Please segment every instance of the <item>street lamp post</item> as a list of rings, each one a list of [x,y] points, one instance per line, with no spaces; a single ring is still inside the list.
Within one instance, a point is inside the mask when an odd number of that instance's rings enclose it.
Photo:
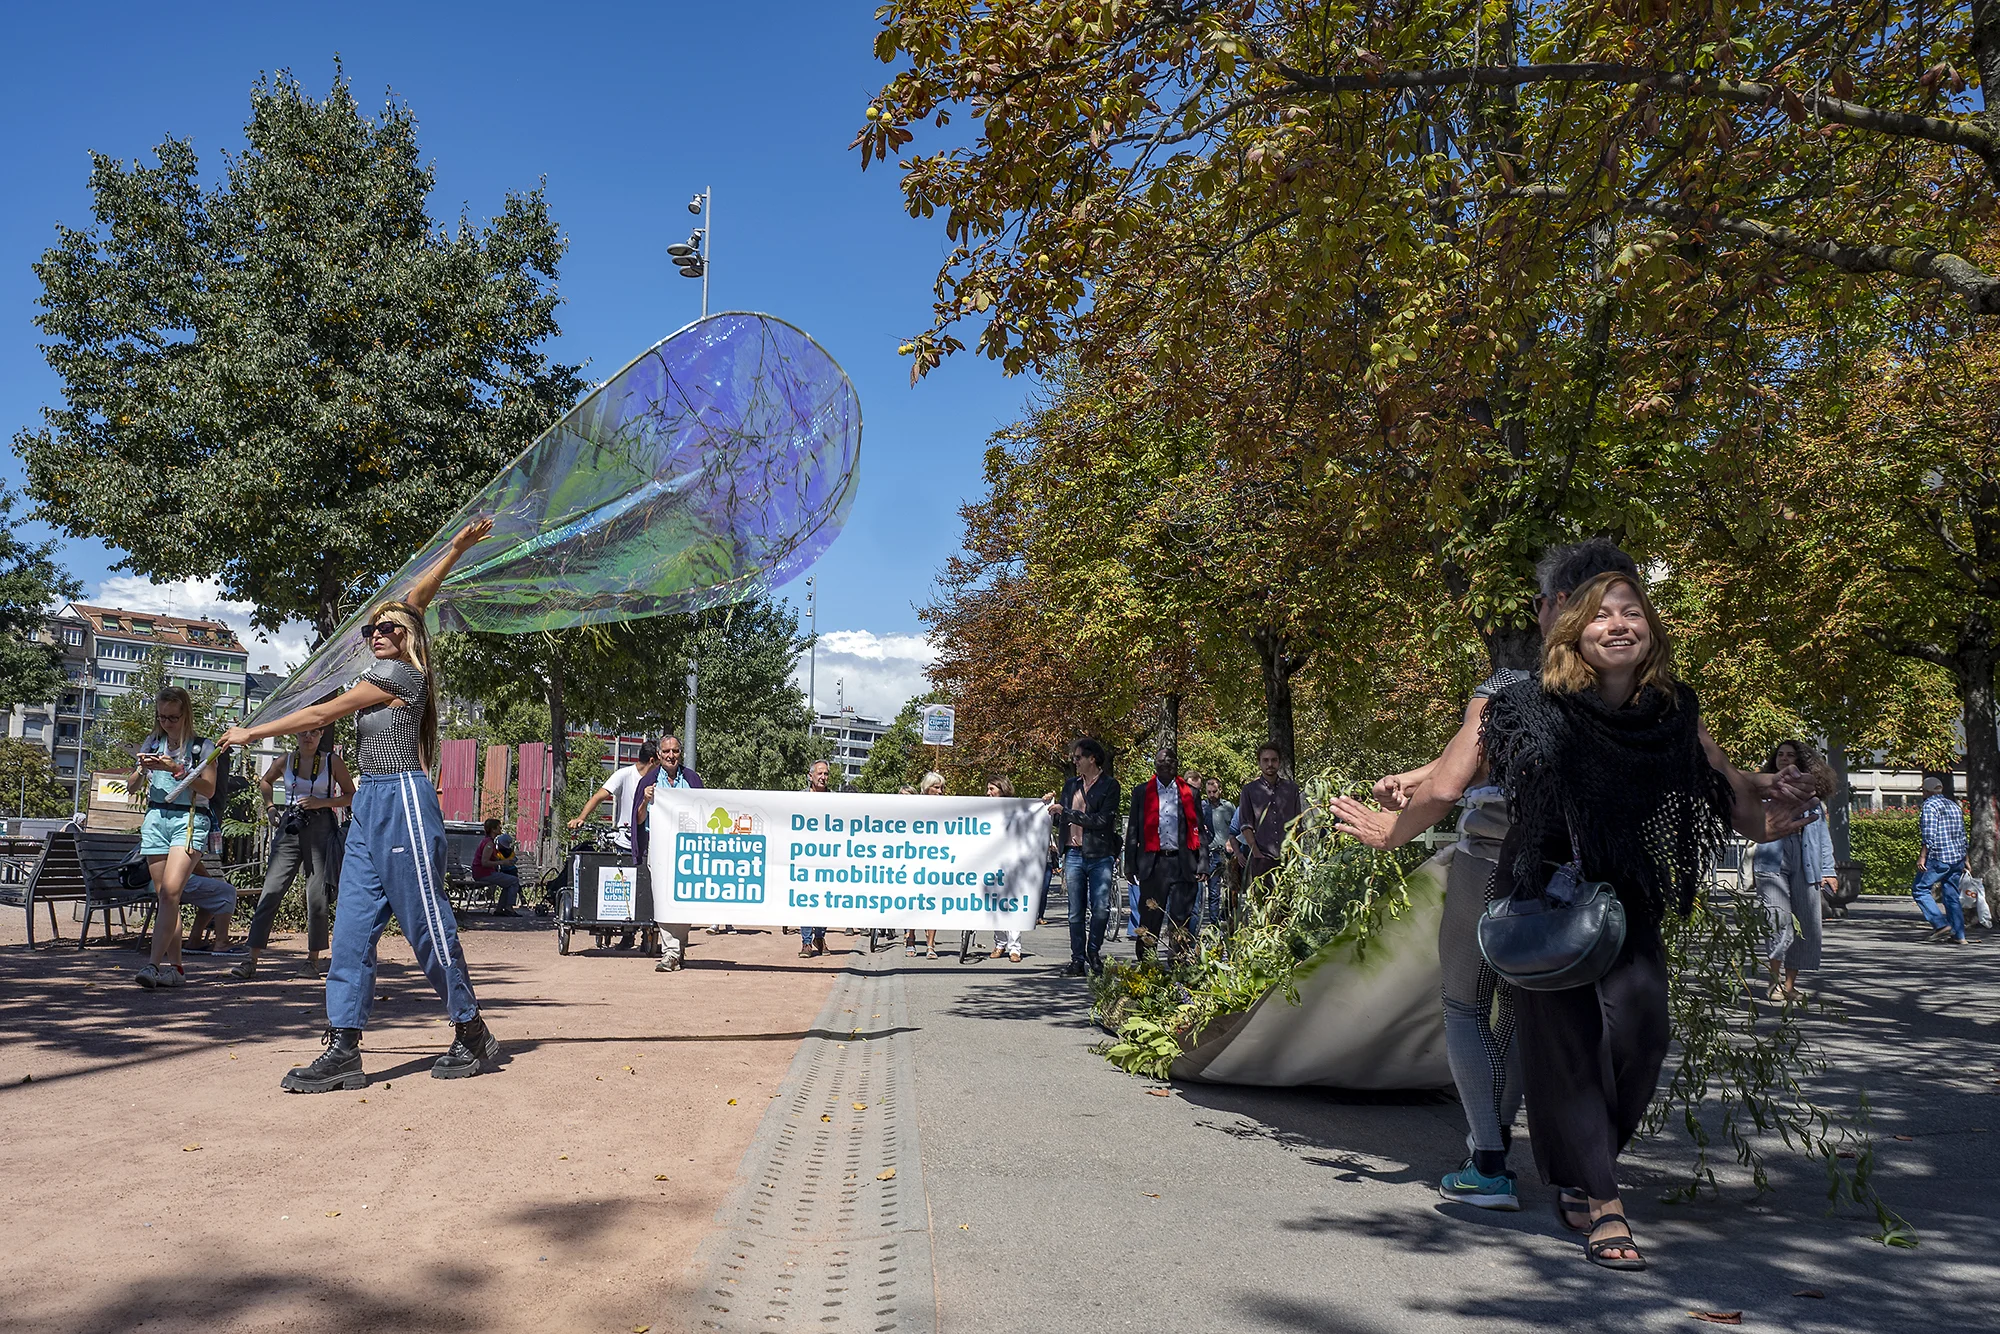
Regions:
[[[809,682],[808,699],[809,705],[816,715],[816,576],[808,576],[806,580],[806,606],[809,618]]]
[[[686,242],[669,245],[666,251],[683,277],[700,279],[702,283],[702,318],[708,314],[708,274],[712,252],[712,193],[709,188],[690,197],[687,207],[702,222],[692,230]]]

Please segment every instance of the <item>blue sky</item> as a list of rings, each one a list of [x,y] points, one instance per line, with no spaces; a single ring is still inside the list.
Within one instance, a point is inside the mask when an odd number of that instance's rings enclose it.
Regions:
[[[561,355],[599,378],[699,313],[699,285],[676,274],[662,248],[686,235],[688,194],[712,185],[716,203],[711,308],[767,310],[807,329],[843,364],[859,390],[865,417],[862,488],[849,527],[819,567],[819,701],[832,703],[835,677],[846,677],[848,703],[885,711],[921,685],[921,628],[913,611],[959,536],[957,505],[978,493],[985,438],[1017,416],[1031,385],[964,356],[912,389],[895,344],[927,321],[931,281],[947,247],[939,224],[903,214],[892,163],[862,173],[846,147],[886,69],[871,57],[874,0],[811,3],[554,7],[513,4],[344,7],[246,5],[42,7],[16,9],[0,62],[0,105],[13,129],[0,152],[9,205],[0,212],[0,421],[9,437],[58,392],[39,350],[32,263],[53,240],[55,224],[88,225],[87,152],[145,158],[165,135],[191,137],[207,172],[220,171],[222,151],[240,148],[249,87],[261,71],[290,68],[316,96],[330,85],[336,51],[365,111],[377,110],[387,89],[409,102],[438,175],[433,215],[487,218],[510,190],[546,181],[552,212],[572,242],[562,273]],[[167,593],[110,570],[118,554],[95,543],[67,542],[65,558],[91,595],[164,608]],[[202,609],[204,589],[174,589],[175,611]],[[802,583],[784,591],[802,604]]]

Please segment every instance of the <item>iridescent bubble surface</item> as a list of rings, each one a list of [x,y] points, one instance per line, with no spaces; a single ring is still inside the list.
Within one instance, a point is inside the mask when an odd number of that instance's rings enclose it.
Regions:
[[[858,397],[840,366],[804,332],[767,314],[725,313],[707,317],[660,342],[600,385],[469,502],[274,693],[255,717],[271,718],[331,696],[362,674],[370,657],[357,629],[377,603],[402,594],[472,516],[492,514],[496,529],[457,565],[430,606],[436,628],[520,633],[639,618],[730,603],[772,590],[806,570],[840,533],[856,492],[862,421]]]

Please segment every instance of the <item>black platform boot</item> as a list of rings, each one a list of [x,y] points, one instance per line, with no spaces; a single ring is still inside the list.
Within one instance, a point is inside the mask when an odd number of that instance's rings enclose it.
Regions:
[[[475,1076],[497,1062],[501,1054],[500,1045],[480,1017],[475,1016],[472,1020],[455,1025],[455,1039],[448,1050],[434,1063],[432,1074],[434,1078],[450,1079]]]
[[[292,1092],[315,1093],[339,1090],[358,1090],[366,1087],[368,1080],[363,1070],[360,1049],[361,1030],[357,1028],[330,1028],[326,1030],[324,1052],[311,1064],[290,1070],[281,1082],[281,1088]]]

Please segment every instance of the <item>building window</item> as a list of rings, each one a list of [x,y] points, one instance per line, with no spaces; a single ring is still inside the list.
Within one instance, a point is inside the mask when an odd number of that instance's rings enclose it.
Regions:
[[[100,668],[96,672],[97,680],[100,684],[120,686],[127,684],[129,673],[125,671]]]
[[[61,632],[62,642],[71,646],[81,646],[83,642],[83,631],[76,627],[64,627]]]
[[[134,633],[151,635],[154,631],[154,623],[149,619],[132,618],[131,628]]]

